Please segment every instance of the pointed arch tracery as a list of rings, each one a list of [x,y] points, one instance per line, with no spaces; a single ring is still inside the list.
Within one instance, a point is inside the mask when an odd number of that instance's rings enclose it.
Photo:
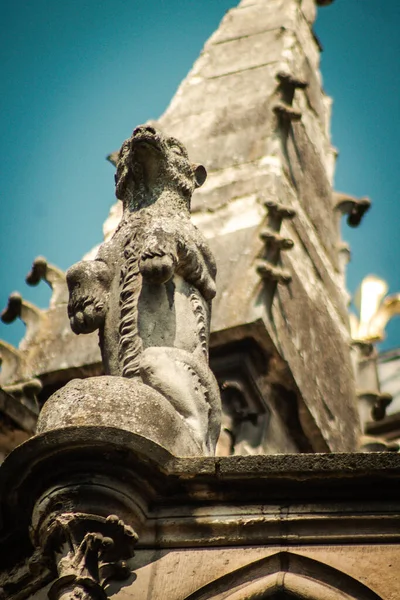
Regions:
[[[343,572],[316,560],[289,552],[284,551],[254,562],[226,575],[188,596],[185,600],[357,600],[383,600],[375,592],[354,578]]]

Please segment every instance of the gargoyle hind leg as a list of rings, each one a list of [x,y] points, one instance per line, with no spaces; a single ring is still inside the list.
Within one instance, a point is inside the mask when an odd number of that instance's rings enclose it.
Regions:
[[[203,357],[199,355],[195,355],[181,349],[166,347],[151,347],[144,351],[141,359],[140,372],[143,382],[159,392],[170,401],[172,406],[181,416],[206,454],[214,454],[216,444],[219,434],[219,427],[221,407],[218,386],[214,377]]]

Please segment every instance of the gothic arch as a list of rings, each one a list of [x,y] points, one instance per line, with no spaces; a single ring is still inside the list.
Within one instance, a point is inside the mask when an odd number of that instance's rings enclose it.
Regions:
[[[200,589],[186,598],[186,600],[279,600],[286,597],[291,600],[382,600],[382,598],[362,583],[345,573],[316,560],[289,552],[284,551],[254,562],[224,576]]]

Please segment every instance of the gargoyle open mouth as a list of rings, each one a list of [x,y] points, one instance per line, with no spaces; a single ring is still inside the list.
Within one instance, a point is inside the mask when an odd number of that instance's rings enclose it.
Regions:
[[[153,136],[149,135],[141,135],[136,138],[134,136],[132,139],[132,148],[135,148],[135,146],[139,146],[150,147],[155,150],[159,152],[161,152],[160,143],[158,139]]]

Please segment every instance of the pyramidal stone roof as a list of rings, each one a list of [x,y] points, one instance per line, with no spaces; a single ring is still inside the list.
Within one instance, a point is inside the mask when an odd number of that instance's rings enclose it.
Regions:
[[[354,450],[357,435],[355,393],[350,356],[350,340],[343,272],[339,258],[340,234],[332,187],[336,150],[331,145],[329,132],[331,101],[324,93],[319,70],[320,46],[312,30],[317,8],[314,0],[242,0],[238,6],[227,13],[217,30],[206,43],[201,54],[158,123],[161,128],[185,143],[192,159],[205,165],[209,173],[208,180],[193,198],[193,219],[208,238],[217,259],[218,271],[218,295],[213,305],[213,332],[261,320],[281,358],[287,363],[305,405],[300,408],[305,420],[315,421],[328,447],[334,450]]]

